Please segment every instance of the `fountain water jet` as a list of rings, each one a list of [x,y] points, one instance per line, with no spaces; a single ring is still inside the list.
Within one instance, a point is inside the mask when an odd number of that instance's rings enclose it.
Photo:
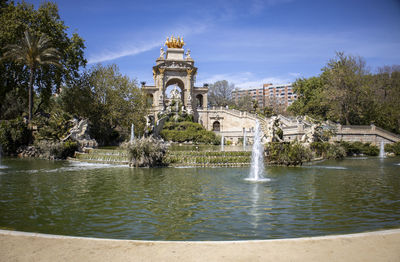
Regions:
[[[132,122],[131,129],[131,133],[130,142],[132,143],[134,139],[134,125]]]
[[[256,122],[254,137],[254,141],[252,149],[251,164],[249,177],[245,179],[249,181],[260,182],[269,181],[269,179],[264,178],[263,174],[264,172],[264,147],[261,142],[261,136],[262,134],[259,122],[257,119]]]
[[[2,168],[6,168],[6,166],[2,166],[1,162],[2,164],[2,147],[0,144],[0,170]]]
[[[244,129],[243,145],[243,150],[246,151],[246,137],[247,133],[246,135],[246,129]]]
[[[221,152],[224,151],[224,135],[222,135],[221,138]]]
[[[384,143],[382,140],[380,144],[380,148],[379,157],[381,158],[385,158]]]

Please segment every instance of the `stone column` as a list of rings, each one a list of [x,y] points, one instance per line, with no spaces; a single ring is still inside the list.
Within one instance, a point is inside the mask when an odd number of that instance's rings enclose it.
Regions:
[[[159,108],[160,110],[164,110],[164,77],[164,73],[165,69],[163,68],[159,68],[159,72],[157,84],[159,92],[159,104],[158,102]]]
[[[186,81],[185,88],[186,86],[185,93],[185,105],[188,111],[188,112],[192,112],[192,103],[193,99],[192,94],[193,96],[192,89],[192,77],[193,69],[191,68],[187,69],[186,68],[187,74]]]
[[[204,95],[203,93],[203,108],[205,111],[208,107],[208,97],[206,92]]]

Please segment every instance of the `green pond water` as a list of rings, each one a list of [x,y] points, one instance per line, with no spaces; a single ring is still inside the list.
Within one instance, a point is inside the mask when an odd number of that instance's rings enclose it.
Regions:
[[[0,165],[0,228],[24,231],[66,235],[124,239],[161,240],[238,240],[287,238],[361,232],[400,227],[400,158],[359,158],[340,161],[325,161],[301,167],[266,167],[267,182],[255,183],[245,181],[250,168],[175,168],[133,169],[126,167],[63,161],[3,159]]]

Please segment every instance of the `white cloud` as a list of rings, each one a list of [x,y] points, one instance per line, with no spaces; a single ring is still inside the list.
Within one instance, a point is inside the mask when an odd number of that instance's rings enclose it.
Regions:
[[[267,77],[261,78],[256,76],[250,72],[242,72],[240,73],[218,74],[203,78],[198,78],[197,81],[199,83],[208,83],[210,84],[222,80],[226,80],[230,83],[234,84],[236,88],[245,89],[262,87],[262,85],[267,83],[278,84],[287,84],[292,82],[294,80],[290,77]]]
[[[150,50],[156,47],[160,46],[160,41],[156,41],[148,44],[140,45],[141,46],[135,45],[133,43],[133,46],[126,48],[114,51],[104,51],[98,54],[95,54],[89,57],[88,62],[89,64],[105,62],[106,61],[114,60],[123,57],[136,55]]]
[[[301,74],[299,73],[289,73],[290,76],[297,78],[301,76]]]
[[[158,28],[157,31],[152,29],[149,33],[150,29],[141,31],[134,34],[125,33],[128,35],[135,35],[135,38],[131,39],[122,39],[117,42],[107,43],[112,46],[103,48],[103,50],[89,55],[88,62],[89,64],[105,62],[129,56],[137,55],[155,48],[163,46],[166,37],[171,35],[188,37],[194,35],[204,32],[207,28],[208,24],[204,22],[192,21],[187,21],[184,23],[178,23],[177,25],[166,28]],[[147,39],[147,42],[143,42],[143,39]]]

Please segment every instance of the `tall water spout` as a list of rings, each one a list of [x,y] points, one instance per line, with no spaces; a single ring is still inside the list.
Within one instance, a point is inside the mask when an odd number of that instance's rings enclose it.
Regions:
[[[381,141],[380,146],[380,150],[379,157],[381,158],[385,158],[384,143],[385,142]]]
[[[134,125],[132,122],[131,129],[131,133],[130,142],[132,143],[134,139]]]
[[[2,161],[2,147],[0,143],[0,168],[6,168],[4,165],[3,167],[1,163],[3,162]]]
[[[224,151],[224,135],[222,135],[221,138],[221,152]]]
[[[262,134],[259,122],[257,119],[256,122],[254,137],[254,141],[252,149],[251,164],[249,177],[245,180],[254,181],[266,181],[269,179],[265,179],[263,175],[264,171],[264,147],[261,142],[261,136]]]
[[[243,149],[245,152],[246,148],[246,137],[247,133],[246,135],[246,129],[244,129],[243,144]]]

